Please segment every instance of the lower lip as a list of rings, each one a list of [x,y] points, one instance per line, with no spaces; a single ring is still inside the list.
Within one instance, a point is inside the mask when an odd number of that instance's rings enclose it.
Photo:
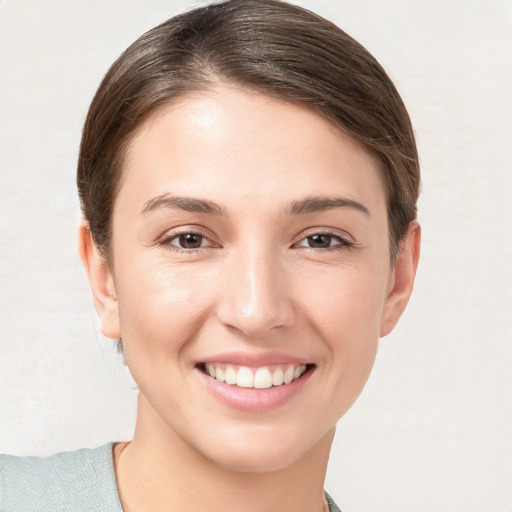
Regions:
[[[305,383],[308,381],[314,370],[310,369],[299,378],[290,383],[272,387],[267,389],[243,388],[221,382],[207,375],[200,370],[196,368],[199,377],[212,393],[222,402],[232,408],[250,412],[265,412],[280,407],[289,401],[300,392]]]

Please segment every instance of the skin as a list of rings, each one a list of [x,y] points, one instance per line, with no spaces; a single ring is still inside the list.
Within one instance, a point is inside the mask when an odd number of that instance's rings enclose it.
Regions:
[[[357,398],[369,375],[380,338],[392,330],[410,298],[419,254],[420,229],[416,221],[411,224],[394,267],[390,264],[385,192],[376,161],[359,144],[308,109],[233,87],[220,86],[200,94],[189,95],[149,119],[140,128],[130,145],[124,168],[124,180],[113,211],[112,268],[108,267],[93,244],[85,222],[81,229],[80,247],[105,337],[122,338],[127,362],[140,391],[134,441],[115,446],[116,471],[121,499],[126,511],[171,510],[276,511],[319,511],[323,509],[323,481],[336,422]],[[277,353],[309,362],[307,378],[298,393],[281,405],[262,412],[242,410],[222,403],[205,385],[197,364],[208,358],[232,352],[261,357]],[[162,201],[162,197],[197,198],[215,204],[213,212],[189,211]],[[185,232],[201,235],[199,248],[180,247]],[[310,212],[303,204],[306,198],[322,198]],[[327,209],[325,199],[339,201]]]

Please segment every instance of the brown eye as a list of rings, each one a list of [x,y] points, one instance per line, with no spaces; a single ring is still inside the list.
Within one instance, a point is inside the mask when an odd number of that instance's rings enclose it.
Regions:
[[[344,249],[352,247],[353,243],[341,236],[330,233],[323,233],[315,233],[302,239],[297,245],[297,247],[302,247],[316,249]]]
[[[316,234],[306,238],[308,246],[314,248],[327,248],[332,246],[333,238],[339,244],[339,239],[330,235],[326,234]]]
[[[199,234],[195,233],[183,233],[174,238],[171,243],[181,248],[186,249],[196,249],[201,247],[205,245],[205,240],[203,236]]]

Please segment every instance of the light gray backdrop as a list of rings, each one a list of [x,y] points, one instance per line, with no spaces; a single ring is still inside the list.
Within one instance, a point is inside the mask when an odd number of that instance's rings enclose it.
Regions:
[[[326,486],[347,512],[512,512],[512,171],[511,167],[512,111],[511,103],[512,7],[511,0],[304,0],[299,3],[331,19],[362,42],[383,63],[403,95],[414,121],[421,153],[423,180],[420,219],[423,229],[423,249],[415,295],[397,331],[383,341],[374,372],[360,400],[340,422]],[[108,65],[138,35],[177,12],[198,3],[187,0],[0,0],[0,451],[19,454],[45,454],[129,437],[133,426],[135,397],[111,344],[100,336],[87,285],[76,251],[76,230],[80,216],[73,179],[81,126],[89,102]]]

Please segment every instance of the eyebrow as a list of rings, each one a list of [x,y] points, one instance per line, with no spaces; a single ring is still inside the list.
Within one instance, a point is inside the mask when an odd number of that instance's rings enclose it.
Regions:
[[[196,212],[221,216],[225,215],[225,210],[217,204],[211,201],[196,198],[186,197],[172,196],[168,194],[164,194],[151,199],[145,203],[141,213],[145,214],[159,208],[179,209],[190,212]],[[345,198],[340,198],[318,197],[308,197],[302,200],[292,202],[289,208],[289,212],[293,214],[304,214],[318,212],[338,208],[353,208],[369,215],[369,210],[362,204],[356,201]]]
[[[163,194],[147,201],[141,211],[141,213],[145,214],[159,208],[163,208],[178,209],[190,212],[195,212],[218,215],[224,215],[224,210],[220,206],[213,202],[201,199],[186,197],[178,197],[167,194]]]
[[[362,204],[356,201],[350,199],[334,197],[335,198],[325,197],[309,197],[299,201],[295,201],[291,203],[290,212],[296,214],[304,214],[311,213],[338,208],[353,208],[362,212],[370,216],[369,210]]]

